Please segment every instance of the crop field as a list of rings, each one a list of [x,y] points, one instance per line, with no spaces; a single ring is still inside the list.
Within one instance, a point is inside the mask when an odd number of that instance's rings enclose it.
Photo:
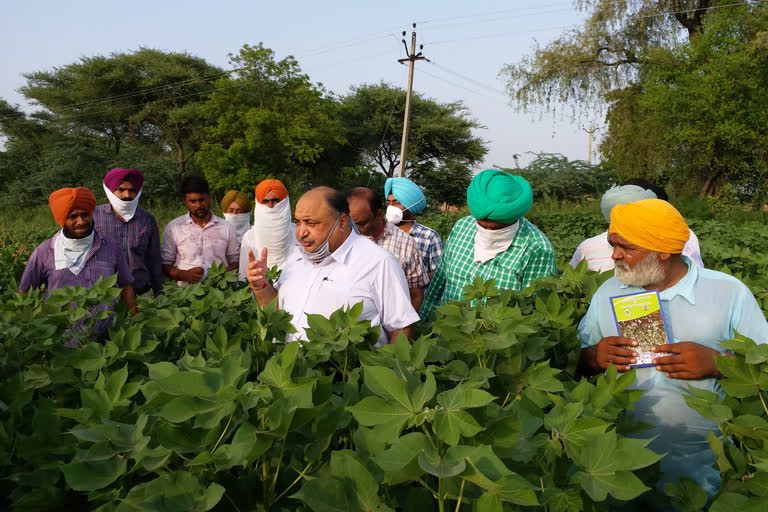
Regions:
[[[169,286],[158,299],[139,298],[140,313],[132,318],[118,305],[113,329],[96,339],[90,330],[101,317],[87,314],[93,306],[115,299],[119,292],[108,279],[91,289],[56,289],[46,301],[39,290],[22,297],[14,289],[30,251],[54,231],[47,227],[14,227],[0,232],[0,510],[199,511],[485,511],[546,510],[550,512],[612,510],[768,510],[768,349],[740,336],[722,345],[736,356],[719,358],[723,395],[695,389],[686,398],[688,405],[721,427],[708,438],[722,479],[721,491],[711,499],[691,480],[658,487],[660,455],[647,448],[649,441],[627,437],[644,429],[625,414],[643,392],[629,389],[635,371],[619,374],[612,368],[596,378],[582,379],[575,372],[580,347],[576,328],[598,286],[610,276],[564,266],[578,243],[606,228],[597,211],[537,210],[528,217],[548,235],[557,253],[560,276],[540,279],[523,292],[500,291],[479,280],[467,288],[464,300],[442,305],[432,325],[419,327],[412,343],[404,339],[377,350],[377,329],[356,321],[359,307],[310,318],[309,343],[279,343],[292,328],[286,312],[257,306],[247,289],[222,268],[214,268],[206,281],[184,288]],[[700,240],[705,265],[737,276],[749,286],[768,316],[768,229],[763,218],[742,220],[689,219]],[[446,236],[456,216],[434,214],[423,220]]]

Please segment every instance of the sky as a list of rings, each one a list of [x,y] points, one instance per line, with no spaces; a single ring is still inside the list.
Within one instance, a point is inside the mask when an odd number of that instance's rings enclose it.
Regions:
[[[354,84],[386,82],[404,88],[407,84],[408,67],[396,61],[406,55],[401,39],[403,29],[410,46],[412,23],[416,22],[417,44],[424,44],[423,54],[433,62],[416,62],[413,88],[424,96],[443,102],[462,101],[476,120],[485,127],[475,133],[487,142],[489,150],[482,167],[515,167],[514,155],[520,155],[521,165],[531,160],[531,152],[558,152],[572,159],[587,159],[588,136],[583,129],[595,124],[595,120],[575,119],[540,111],[520,112],[505,91],[505,85],[499,73],[505,64],[518,62],[523,56],[531,54],[536,44],[545,45],[579,23],[581,17],[569,0],[450,1],[440,0],[370,2],[341,0],[326,2],[298,0],[278,2],[222,0],[215,2],[164,0],[123,2],[86,0],[2,2],[0,14],[0,97],[29,111],[34,110],[16,90],[26,82],[21,74],[70,64],[83,57],[136,50],[140,47],[187,52],[229,70],[228,53],[236,53],[242,45],[262,43],[275,51],[278,59],[292,54],[311,79],[337,94],[346,94]],[[593,161],[600,134],[599,130],[593,143]]]

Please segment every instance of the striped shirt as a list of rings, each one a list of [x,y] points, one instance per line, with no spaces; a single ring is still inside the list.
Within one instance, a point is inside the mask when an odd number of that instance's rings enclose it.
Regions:
[[[434,309],[444,303],[461,299],[463,295],[463,287],[471,283],[477,275],[484,280],[494,279],[496,287],[500,290],[523,290],[539,277],[556,274],[556,263],[554,251],[547,237],[537,228],[524,218],[520,218],[520,223],[512,243],[508,249],[484,263],[475,263],[474,258],[475,235],[477,231],[475,218],[469,216],[456,221],[445,247],[445,252],[437,267],[425,295],[425,299],[420,311],[421,318],[426,321]]]
[[[109,204],[104,204],[96,208],[93,215],[96,231],[102,235],[111,238],[119,243],[126,257],[134,279],[133,286],[135,290],[142,290],[150,286],[156,296],[162,292],[164,281],[160,256],[160,240],[158,227],[154,216],[145,210],[138,208],[133,218],[128,223],[120,219]]]
[[[428,274],[434,273],[437,267],[443,253],[443,245],[440,236],[435,230],[414,222],[409,234],[416,242],[419,250],[422,256],[424,266]]]
[[[98,232],[94,232],[94,240],[83,269],[79,274],[75,275],[68,269],[55,270],[54,245],[56,237],[62,235],[59,231],[51,238],[40,244],[33,252],[29,259],[21,279],[19,289],[25,292],[45,286],[47,291],[68,287],[80,286],[84,288],[91,288],[98,280],[117,274],[117,286],[131,285],[133,278],[123,252],[117,242],[102,235]],[[112,317],[97,323],[94,328],[95,332],[102,332],[112,325]],[[111,309],[111,305],[104,304],[94,309],[91,313]]]
[[[240,255],[240,245],[235,231],[231,224],[213,214],[209,222],[203,228],[194,222],[190,215],[186,214],[169,222],[164,231],[163,242],[161,249],[161,260],[163,265],[174,265],[181,270],[187,270],[197,267],[207,270],[213,263],[238,264]]]
[[[427,286],[429,282],[429,278],[423,264],[421,255],[415,240],[409,236],[405,232],[388,222],[385,222],[383,232],[373,240],[376,244],[393,254],[400,264],[405,274],[409,288],[422,288]]]

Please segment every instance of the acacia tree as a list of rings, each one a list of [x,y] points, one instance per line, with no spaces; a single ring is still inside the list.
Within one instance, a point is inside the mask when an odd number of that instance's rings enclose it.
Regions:
[[[77,62],[51,70],[25,74],[28,83],[20,89],[24,96],[45,109],[40,117],[63,133],[101,137],[108,140],[115,154],[119,154],[125,142],[152,145],[162,152],[167,146],[176,152],[179,172],[183,173],[190,156],[199,148],[203,134],[200,106],[213,89],[213,81],[224,72],[200,58],[184,53],[168,53],[156,50],[142,48],[134,52],[114,53],[109,56],[84,57]]]
[[[487,152],[485,142],[473,134],[473,129],[484,128],[470,117],[468,109],[460,102],[440,103],[414,92],[412,98],[408,151],[406,162],[406,173],[423,166],[425,172],[440,168],[452,168],[462,167],[469,169],[481,161]],[[399,168],[402,136],[402,120],[404,116],[405,90],[383,83],[373,85],[361,85],[353,88],[350,94],[343,98],[339,115],[345,127],[351,146],[359,150],[362,163],[377,168],[387,177],[392,177]]]

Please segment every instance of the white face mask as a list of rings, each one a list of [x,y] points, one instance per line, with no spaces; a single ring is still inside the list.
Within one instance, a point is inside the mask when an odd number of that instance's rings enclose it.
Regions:
[[[119,198],[105,185],[102,186],[108,199],[114,211],[126,222],[130,221],[134,216],[137,209],[140,196],[141,196],[142,190],[139,191],[134,199],[130,201],[125,201]]]
[[[474,262],[483,263],[492,259],[509,248],[514,238],[519,225],[519,221],[517,221],[510,226],[496,230],[491,230],[484,228],[478,224],[475,237],[474,258]]]
[[[83,269],[87,260],[87,257],[92,247],[94,239],[94,233],[93,231],[86,237],[79,239],[73,239],[65,237],[62,229],[58,234],[54,243],[54,265],[56,270],[69,269],[74,275],[78,275]]]
[[[233,227],[237,235],[238,240],[241,240],[243,236],[250,228],[250,224],[251,212],[237,214],[227,213],[223,213],[224,217]]]
[[[387,221],[393,224],[398,224],[402,222],[403,218],[403,210],[393,205],[389,205],[386,210],[386,217]]]
[[[301,245],[299,245],[299,250],[302,256],[309,262],[317,264],[325,260],[331,253],[329,246],[329,240],[336,228],[341,217],[339,216],[327,236],[314,252],[309,252]]]

